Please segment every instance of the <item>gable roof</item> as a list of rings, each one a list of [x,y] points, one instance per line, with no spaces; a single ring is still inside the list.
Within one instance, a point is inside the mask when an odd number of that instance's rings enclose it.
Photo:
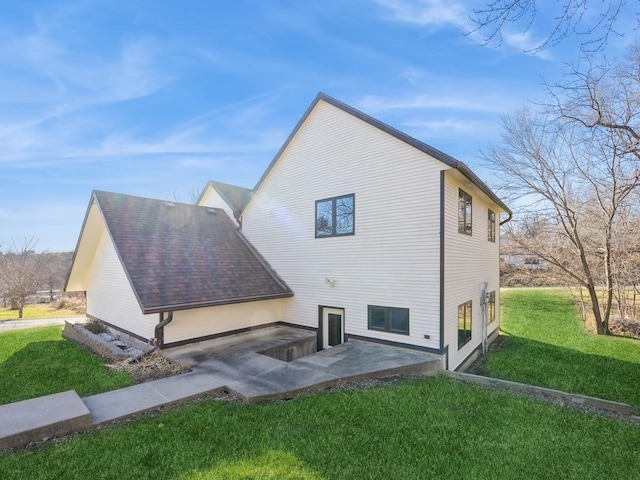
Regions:
[[[93,191],[92,199],[97,205],[122,266],[144,314],[286,297],[294,295],[291,290],[235,226],[232,220],[220,209],[145,198],[101,191]],[[84,225],[80,240],[84,233]]]
[[[313,110],[320,101],[324,101],[337,108],[377,128],[440,161],[452,168],[456,169],[484,193],[510,217],[501,223],[505,223],[511,218],[512,212],[489,187],[485,184],[462,162],[392,127],[362,112],[323,93],[320,91],[297,124],[259,180],[242,207],[242,211],[247,206],[253,193],[257,192],[261,185]]]
[[[251,194],[252,190],[247,188],[237,186],[215,181],[209,181],[203,190],[197,202],[199,204],[206,192],[208,187],[213,188],[232,209],[235,217],[238,218],[243,206]]]

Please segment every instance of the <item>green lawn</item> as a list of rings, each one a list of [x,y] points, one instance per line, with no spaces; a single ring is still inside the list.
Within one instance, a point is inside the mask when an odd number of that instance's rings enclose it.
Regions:
[[[121,372],[109,372],[100,358],[61,337],[61,326],[32,329],[7,331],[0,333],[0,404],[4,404],[35,397],[74,389],[82,396],[132,385],[131,375]]]
[[[161,479],[184,480],[223,479],[550,479],[619,479],[640,478],[640,426],[440,377],[432,377],[368,389],[323,393],[265,405],[249,405],[212,400],[188,405],[112,427],[95,430],[65,440],[0,455],[0,479]],[[486,367],[492,375],[551,386],[639,404],[640,343],[625,339],[586,335],[569,299],[563,292],[522,290],[503,293],[503,328],[508,334],[504,348],[488,356]],[[22,389],[21,398],[74,388],[83,395],[129,384],[131,379],[107,373],[99,360],[61,338],[58,327],[0,333],[0,403],[6,403],[5,395]],[[49,392],[32,391],[48,383]]]
[[[640,341],[612,336],[599,336],[587,332],[568,292],[555,290],[515,289],[502,292],[501,327],[504,343],[498,351],[492,351],[478,373],[490,376],[618,401],[640,406]]]
[[[118,426],[91,431],[70,440],[0,456],[0,479],[119,479],[123,478],[192,480],[199,479],[465,479],[630,479],[640,473],[640,428],[636,425],[583,413],[439,377],[432,377],[395,385],[356,391],[329,392],[266,405],[231,404],[214,400],[185,406]]]
[[[75,311],[67,309],[56,309],[54,304],[35,304],[31,305],[25,305],[23,312],[23,320],[34,319],[59,318],[79,316],[82,315]],[[8,309],[0,308],[0,321],[7,320],[18,320],[18,311]]]

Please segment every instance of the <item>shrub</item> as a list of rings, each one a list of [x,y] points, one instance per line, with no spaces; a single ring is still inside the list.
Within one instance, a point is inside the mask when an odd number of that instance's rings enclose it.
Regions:
[[[69,309],[81,314],[86,314],[86,301],[83,294],[80,292],[74,292],[72,293],[66,293],[60,296],[55,305],[55,309]]]

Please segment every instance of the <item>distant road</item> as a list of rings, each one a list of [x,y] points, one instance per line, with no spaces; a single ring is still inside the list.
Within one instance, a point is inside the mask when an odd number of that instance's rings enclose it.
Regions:
[[[67,320],[70,323],[86,323],[86,316],[75,316],[75,317],[40,319],[18,320],[10,320],[0,321],[0,331],[15,329],[23,329],[48,326],[63,326]]]

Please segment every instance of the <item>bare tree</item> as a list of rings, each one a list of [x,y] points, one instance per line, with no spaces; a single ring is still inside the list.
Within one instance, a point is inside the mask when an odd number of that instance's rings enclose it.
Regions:
[[[640,44],[636,43],[631,48],[623,61],[611,63],[604,58],[598,63],[589,58],[583,59],[583,68],[571,67],[569,81],[564,84],[549,87],[549,92],[554,100],[553,109],[559,116],[578,123],[591,130],[608,130],[611,141],[615,143],[621,154],[631,154],[640,160]]]
[[[616,142],[616,130],[593,130],[578,122],[556,116],[550,111],[536,112],[523,110],[512,116],[504,119],[503,143],[485,153],[485,158],[493,165],[505,173],[504,181],[524,199],[530,199],[529,208],[519,212],[517,241],[525,249],[554,265],[587,291],[592,307],[597,333],[608,334],[615,279],[614,268],[615,244],[619,216],[630,214],[632,207],[631,196],[640,182],[636,158]]]
[[[26,305],[27,297],[35,292],[39,284],[42,264],[39,256],[33,251],[38,241],[33,238],[29,239],[25,238],[22,244],[18,245],[14,242],[12,247],[0,257],[0,288],[5,296],[9,299],[11,309],[18,310],[18,317],[22,319],[24,306]]]
[[[54,295],[54,291],[63,289],[66,278],[70,270],[73,252],[64,252],[58,253],[44,252],[39,255],[41,277],[39,285],[43,287],[46,286],[48,290],[49,300],[51,303],[55,300]]]
[[[616,30],[616,25],[621,18],[632,16],[640,19],[640,14],[635,3],[624,0],[563,0],[553,4],[553,23],[545,38],[535,47],[527,51],[536,52],[550,45],[556,45],[574,35],[584,38],[581,44],[584,51],[599,51],[603,49],[611,36],[624,36],[624,34]],[[507,25],[514,25],[524,33],[528,32],[540,17],[542,8],[549,8],[549,1],[540,2],[533,0],[492,0],[487,2],[485,7],[474,10],[471,20],[477,25],[473,32],[483,31],[485,35],[485,44],[494,42],[502,44]],[[544,6],[539,8],[540,3]]]
[[[186,194],[187,198],[186,202],[192,204],[197,204],[203,189],[198,186],[199,185],[194,184],[189,189]],[[183,203],[182,196],[179,192],[177,188],[173,188],[171,192],[171,199],[176,202]]]

